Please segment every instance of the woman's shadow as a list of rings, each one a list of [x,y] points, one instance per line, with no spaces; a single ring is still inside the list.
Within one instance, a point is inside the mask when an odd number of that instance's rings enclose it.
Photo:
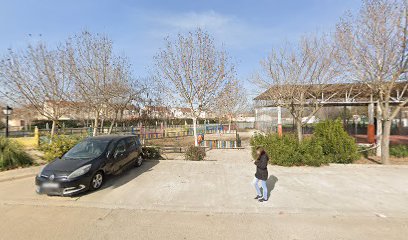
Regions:
[[[269,198],[271,194],[271,193],[275,187],[276,183],[278,182],[278,178],[276,176],[272,175],[270,175],[266,182],[268,193],[268,200]]]

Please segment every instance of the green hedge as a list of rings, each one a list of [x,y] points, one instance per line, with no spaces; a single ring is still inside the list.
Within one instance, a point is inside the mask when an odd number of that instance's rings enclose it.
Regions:
[[[84,136],[72,135],[56,135],[53,137],[51,142],[47,141],[42,142],[40,145],[40,150],[44,152],[44,159],[47,161],[51,161],[55,159],[60,157],[67,152],[84,138]]]
[[[296,135],[292,134],[286,134],[281,137],[278,136],[278,134],[269,134],[267,135],[258,135],[254,136],[251,140],[252,150],[252,154],[255,160],[256,156],[256,148],[261,145],[266,151],[269,156],[271,165],[272,164],[284,166],[300,166],[302,165],[319,166],[328,162],[323,154],[323,151],[321,147],[315,139],[311,138],[305,138],[300,144],[298,141]]]
[[[313,136],[320,142],[320,144],[322,147],[324,155],[328,157],[329,161],[332,163],[351,163],[359,158],[358,147],[353,137],[349,136],[347,132],[343,128],[343,123],[339,120],[328,120],[315,125]]]
[[[301,143],[299,143],[295,134],[284,134],[281,138],[277,134],[257,135],[251,138],[252,153],[254,158],[256,158],[256,148],[259,146],[263,147],[269,155],[271,164],[286,166],[299,166],[304,165],[315,166],[319,166],[330,163],[351,163],[359,157],[355,140],[351,137],[343,130],[341,122],[337,121],[327,121],[316,124],[315,131],[313,135],[304,139]]]
[[[390,147],[390,155],[396,157],[400,158],[407,157],[408,157],[408,146],[406,145],[395,145]]]
[[[22,166],[28,166],[33,164],[33,160],[23,149],[21,145],[14,141],[3,137],[0,137],[0,170],[3,170],[10,169]]]

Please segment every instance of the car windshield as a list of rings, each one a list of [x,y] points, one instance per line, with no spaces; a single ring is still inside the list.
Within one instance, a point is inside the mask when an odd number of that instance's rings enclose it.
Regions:
[[[104,152],[107,147],[108,143],[109,145],[109,140],[89,139],[88,139],[81,142],[76,145],[66,153],[63,157],[63,159],[83,159],[94,158],[99,156]]]

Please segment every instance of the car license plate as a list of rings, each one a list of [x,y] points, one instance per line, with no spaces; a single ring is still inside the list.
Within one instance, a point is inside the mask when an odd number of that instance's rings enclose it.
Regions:
[[[58,183],[50,182],[46,182],[42,184],[42,187],[45,188],[59,188],[59,184]]]

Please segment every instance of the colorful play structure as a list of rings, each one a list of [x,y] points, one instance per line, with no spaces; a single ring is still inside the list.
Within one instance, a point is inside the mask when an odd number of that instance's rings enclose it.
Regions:
[[[238,149],[242,148],[241,143],[242,142],[238,139],[236,140],[203,140],[200,144],[201,147],[205,147],[211,150],[212,149]]]

